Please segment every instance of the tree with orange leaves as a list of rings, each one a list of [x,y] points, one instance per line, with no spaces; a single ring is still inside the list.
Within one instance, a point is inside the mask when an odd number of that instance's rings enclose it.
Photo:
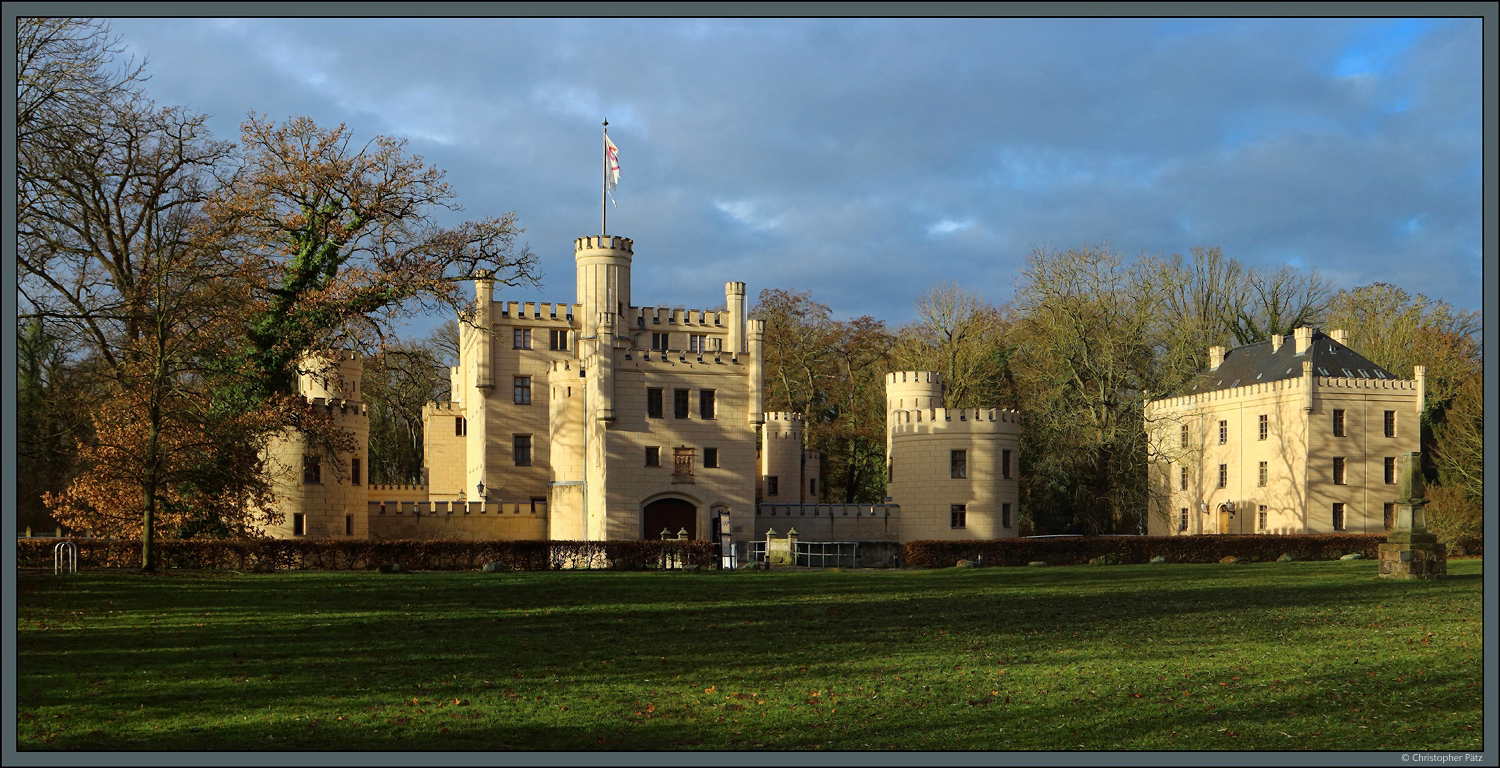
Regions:
[[[524,246],[515,245],[521,230],[513,213],[443,228],[435,222],[438,211],[460,209],[442,171],[405,152],[405,141],[381,136],[356,149],[345,125],[326,131],[304,116],[279,125],[253,115],[243,125],[241,166],[208,208],[221,248],[236,253],[254,272],[252,316],[247,336],[234,361],[259,372],[230,396],[247,407],[275,393],[291,394],[295,386],[295,363],[302,353],[347,338],[363,339],[380,333],[380,320],[400,309],[431,308],[461,309],[465,304],[458,284],[482,269],[494,271],[496,280],[509,285],[534,283],[535,256]]]

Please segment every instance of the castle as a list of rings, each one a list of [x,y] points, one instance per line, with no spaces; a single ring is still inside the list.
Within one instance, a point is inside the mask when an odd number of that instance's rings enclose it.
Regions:
[[[325,409],[360,447],[350,455],[321,456],[293,433],[274,441],[267,455],[283,519],[265,531],[275,537],[405,539],[611,540],[673,537],[744,542],[795,529],[804,540],[890,542],[918,539],[997,538],[1017,535],[1018,413],[1000,409],[945,410],[939,374],[910,371],[887,374],[888,503],[869,505],[819,503],[821,455],[804,449],[800,414],[764,412],[764,322],[747,317],[744,282],[725,283],[725,309],[704,310],[632,305],[632,240],[618,236],[589,236],[574,240],[577,296],[572,304],[494,301],[492,274],[476,274],[474,315],[460,323],[460,364],[450,369],[451,402],[429,403],[423,411],[426,484],[394,486],[367,484],[368,411],[359,396],[360,362],[352,352],[323,355],[300,376],[299,387],[311,407]]]
[[[1348,348],[1346,331],[1318,332],[1306,327],[1296,329],[1289,340],[1281,335],[1229,351],[1220,345],[1209,349],[1210,366],[1180,395],[1147,403],[1146,422],[1152,453],[1151,485],[1156,508],[1149,517],[1148,532],[1153,535],[1281,533],[1381,533],[1392,527],[1398,502],[1401,455],[1420,450],[1420,420],[1424,398],[1424,367],[1415,365],[1413,379],[1403,380]]]
[[[801,415],[764,411],[764,322],[747,317],[744,282],[725,283],[725,309],[699,310],[631,304],[632,240],[594,235],[574,241],[577,293],[574,304],[494,301],[492,274],[476,275],[474,315],[460,324],[460,362],[450,370],[451,400],[424,408],[425,485],[367,484],[368,410],[359,397],[361,362],[350,352],[325,355],[299,377],[300,392],[356,439],[356,452],[336,457],[320,455],[291,433],[272,443],[268,457],[283,519],[265,531],[277,537],[380,539],[600,540],[686,538],[741,544],[795,531],[804,541],[900,543],[917,539],[995,539],[1018,535],[1019,413],[1002,409],[944,409],[941,375],[923,370],[886,373],[887,493],[885,504],[821,504],[820,454],[804,449]],[[1210,366],[1180,394],[1145,404],[1151,458],[1149,534],[1381,532],[1392,524],[1401,454],[1418,450],[1424,370],[1404,381],[1346,347],[1347,333],[1303,329],[1231,350],[1210,348]]]

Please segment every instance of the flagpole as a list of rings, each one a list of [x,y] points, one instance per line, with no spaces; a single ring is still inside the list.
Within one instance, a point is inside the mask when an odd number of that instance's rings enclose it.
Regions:
[[[607,130],[607,117],[603,122],[603,132],[601,148],[602,166],[601,205],[601,247],[603,239],[606,235],[606,223],[607,211],[606,200],[608,184],[609,166]]]

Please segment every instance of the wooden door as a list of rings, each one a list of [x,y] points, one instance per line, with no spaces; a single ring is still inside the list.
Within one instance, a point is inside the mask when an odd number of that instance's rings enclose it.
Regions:
[[[661,539],[663,528],[670,532],[671,538],[675,538],[680,530],[686,530],[688,539],[697,539],[697,507],[685,500],[673,498],[659,500],[646,505],[642,513],[643,522],[642,529],[642,537],[646,539]]]

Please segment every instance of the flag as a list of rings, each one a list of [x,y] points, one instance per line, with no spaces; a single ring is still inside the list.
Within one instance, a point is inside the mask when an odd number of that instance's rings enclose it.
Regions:
[[[604,138],[605,142],[606,184],[607,190],[612,191],[617,185],[620,173],[618,158],[618,151],[616,145],[610,140],[606,134]]]

